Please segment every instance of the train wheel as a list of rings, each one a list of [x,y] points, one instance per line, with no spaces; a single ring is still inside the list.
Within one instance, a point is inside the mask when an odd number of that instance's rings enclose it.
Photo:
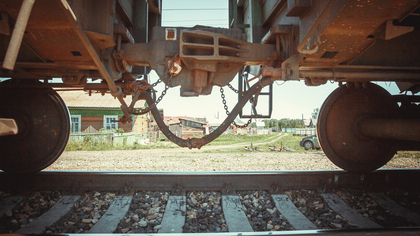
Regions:
[[[393,157],[397,150],[394,144],[391,140],[378,138],[367,137],[360,134],[358,124],[363,118],[396,118],[398,115],[398,106],[389,93],[378,85],[368,83],[365,87],[361,87],[355,88],[353,83],[348,83],[347,86],[341,86],[331,93],[322,106],[319,115],[317,129],[320,144],[327,157],[335,164],[339,167],[352,172],[367,172],[372,171],[384,165]]]
[[[69,138],[70,130],[70,119],[67,107],[62,99],[53,89],[49,88],[11,87],[12,83],[8,82],[4,82],[0,84],[0,118],[12,118],[16,121],[18,128],[18,135],[0,136],[0,169],[10,173],[26,173],[39,171],[51,165],[61,154],[64,150]]]

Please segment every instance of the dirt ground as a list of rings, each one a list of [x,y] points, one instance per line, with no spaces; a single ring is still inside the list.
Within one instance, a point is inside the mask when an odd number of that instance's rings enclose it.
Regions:
[[[186,148],[165,149],[128,150],[106,151],[76,151],[64,152],[60,158],[46,170],[98,171],[264,171],[287,170],[333,170],[340,169],[329,160],[322,151],[314,152],[248,152],[244,150],[243,152],[221,152],[222,149],[237,147],[243,147],[245,144],[234,144],[236,145],[214,146],[205,146],[200,150],[190,150]],[[384,169],[405,168],[420,168],[420,158],[394,158],[383,167]],[[271,143],[281,137],[281,134],[278,138],[269,140]],[[261,142],[259,144],[269,143],[267,142]]]

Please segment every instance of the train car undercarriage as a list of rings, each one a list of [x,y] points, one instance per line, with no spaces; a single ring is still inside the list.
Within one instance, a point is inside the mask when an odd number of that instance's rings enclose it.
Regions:
[[[0,169],[9,172],[35,172],[47,167],[61,155],[67,143],[70,133],[69,114],[63,101],[52,88],[69,88],[102,93],[109,93],[120,101],[124,115],[119,121],[131,123],[131,115],[151,112],[163,133],[181,147],[199,148],[215,139],[231,124],[247,102],[256,100],[262,89],[277,80],[304,80],[307,86],[319,86],[331,80],[341,84],[327,99],[321,108],[317,130],[321,146],[328,158],[338,166],[348,171],[363,172],[375,170],[389,161],[398,150],[420,150],[420,97],[413,94],[420,92],[420,13],[418,0],[325,0],[311,1],[281,0],[230,0],[230,29],[205,27],[181,28],[160,27],[161,1],[111,0],[0,0],[0,56],[3,60],[0,77],[13,79],[0,83],[0,143]],[[181,96],[192,97],[211,94],[213,86],[226,87],[244,66],[252,74],[257,82],[242,93],[238,103],[220,127],[214,132],[200,139],[183,140],[172,134],[160,116],[157,105],[168,88],[180,86]],[[403,94],[394,97],[371,81],[395,81]],[[152,84],[146,77],[139,79],[139,75],[147,75],[152,68],[161,78]],[[165,83],[165,90],[160,97],[153,96],[153,87],[160,82]],[[139,110],[133,107],[140,98],[147,101],[149,107]],[[63,83],[47,83],[53,78],[62,78]],[[87,83],[87,78],[103,81],[101,83]],[[127,96],[133,97],[130,105],[123,100]],[[253,118],[262,118],[257,113]]]

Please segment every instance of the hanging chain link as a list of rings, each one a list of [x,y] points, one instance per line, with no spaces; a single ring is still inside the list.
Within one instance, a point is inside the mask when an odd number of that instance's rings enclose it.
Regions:
[[[146,108],[142,108],[136,109],[135,110],[132,114],[136,115],[140,115],[145,114],[149,112],[155,107],[156,107],[166,94],[166,93],[169,88],[169,86],[167,85],[165,85],[165,89],[163,90],[161,94],[153,104]],[[158,81],[157,83],[154,84],[158,84]],[[157,80],[160,81],[160,80],[161,79]]]
[[[226,85],[233,91],[236,93],[243,95],[244,93],[245,92],[241,92],[236,89],[230,84]]]
[[[163,81],[159,78],[155,83],[151,84],[150,83],[150,87],[152,87],[152,88],[158,85],[158,84],[162,82]],[[165,75],[162,77],[165,77],[166,73]]]
[[[145,114],[149,112],[155,107],[156,107],[166,94],[166,93],[169,88],[169,86],[165,84],[165,88],[162,92],[161,94],[153,104],[146,108],[133,109],[133,110],[132,114],[136,115],[140,115]],[[160,83],[163,82],[161,78],[159,78],[156,82],[150,85],[150,86],[152,89]],[[168,73],[167,71],[162,78],[164,78]]]
[[[224,92],[224,90],[221,86],[220,90],[221,94],[222,102],[224,106],[225,112],[226,110],[226,115],[230,116],[229,115],[230,113],[228,107],[226,103]],[[247,122],[247,123],[243,125],[239,125],[234,121],[232,122],[235,127],[240,128],[245,128],[249,126],[250,123],[251,125],[252,120],[252,116]]]
[[[166,70],[162,78],[160,78],[154,83],[150,84],[150,88],[152,88],[152,89],[160,83],[164,81],[161,80],[167,76],[167,75],[171,75],[170,76],[167,83],[169,83],[176,74],[172,73],[171,69],[174,65],[174,63],[178,58],[179,60],[179,54],[176,54],[172,59],[168,65]],[[133,107],[134,112],[131,114],[140,115],[145,114],[149,112],[155,107],[157,106],[157,105],[162,99],[166,94],[166,93],[169,88],[169,87],[165,82],[165,88],[155,102],[147,108],[141,109],[135,109],[135,111]],[[138,96],[136,96],[137,98],[138,100]]]

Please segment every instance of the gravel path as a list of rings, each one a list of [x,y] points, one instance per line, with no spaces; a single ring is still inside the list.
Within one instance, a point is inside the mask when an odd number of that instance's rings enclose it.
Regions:
[[[88,151],[66,152],[52,165],[47,170],[101,171],[262,171],[285,170],[328,170],[339,169],[321,152],[288,153],[282,152],[256,152],[230,153],[207,153],[203,151],[180,149],[184,151],[172,152],[167,149],[155,150],[136,150],[114,151]],[[420,168],[420,159],[406,158],[395,158],[382,168]]]
[[[205,146],[199,150],[195,149],[191,150],[184,148],[161,149],[126,150],[104,151],[72,151],[64,152],[60,158],[46,170],[100,171],[262,171],[285,170],[329,170],[340,169],[331,163],[322,151],[316,152],[248,152],[244,150],[241,152],[218,152],[218,150],[242,147],[250,143],[241,143],[232,145]],[[420,168],[420,158],[394,158],[382,168]],[[261,145],[273,142],[281,138],[285,134],[281,134],[276,138],[272,138],[255,143],[255,145]]]

